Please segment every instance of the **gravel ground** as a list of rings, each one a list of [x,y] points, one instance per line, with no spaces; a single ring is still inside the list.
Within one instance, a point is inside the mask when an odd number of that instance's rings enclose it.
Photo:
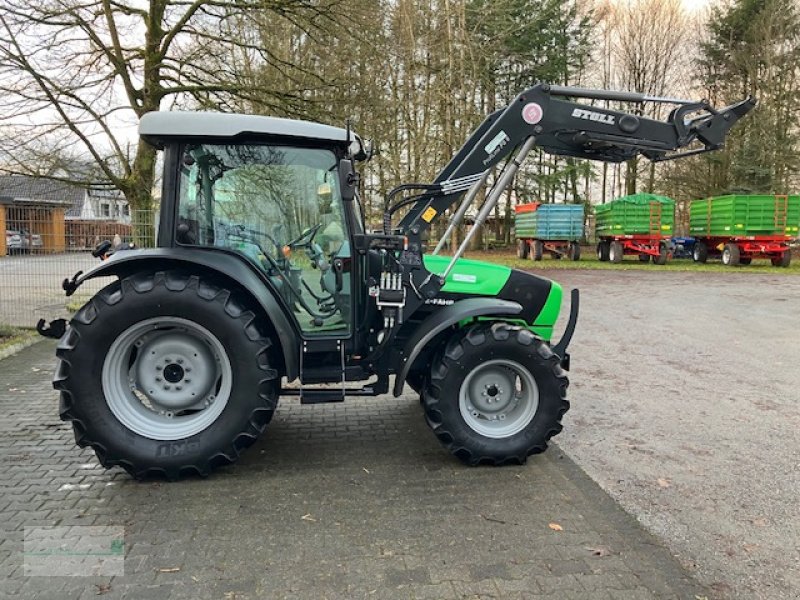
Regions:
[[[557,440],[562,449],[647,528],[659,536],[695,575],[723,598],[792,599],[800,598],[800,467],[800,407],[797,400],[800,357],[800,312],[797,308],[800,278],[740,273],[667,273],[651,272],[551,272],[563,285],[582,289],[582,314],[572,349],[571,410],[565,418],[565,431]]]

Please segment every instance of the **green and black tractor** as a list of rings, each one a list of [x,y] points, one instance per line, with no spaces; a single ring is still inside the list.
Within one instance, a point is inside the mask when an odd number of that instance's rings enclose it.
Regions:
[[[560,285],[526,272],[460,258],[534,146],[555,154],[620,163],[639,154],[656,161],[719,148],[731,126],[755,105],[751,99],[717,110],[705,103],[538,84],[486,118],[432,183],[400,185],[387,196],[382,232],[367,231],[359,198],[356,163],[370,158],[369,146],[347,128],[267,117],[209,113],[156,112],[142,117],[140,138],[164,151],[163,180],[156,248],[118,250],[89,272],[64,281],[68,296],[91,278],[113,276],[113,281],[94,296],[69,320],[40,325],[40,332],[60,338],[54,386],[60,393],[60,417],[72,423],[78,445],[92,447],[104,467],[121,466],[135,477],[205,475],[218,466],[230,464],[265,431],[281,396],[299,396],[303,403],[338,402],[349,396],[401,395],[406,383],[420,396],[425,419],[443,445],[468,465],[520,463],[545,449],[567,410],[568,347],[578,315],[578,292],[572,290],[570,315],[559,342],[551,339],[563,300]],[[668,102],[677,105],[665,122],[574,101],[575,97],[628,102]],[[440,254],[445,241],[478,198],[472,229],[452,255]],[[430,227],[449,210],[450,221],[439,243],[429,239]]]

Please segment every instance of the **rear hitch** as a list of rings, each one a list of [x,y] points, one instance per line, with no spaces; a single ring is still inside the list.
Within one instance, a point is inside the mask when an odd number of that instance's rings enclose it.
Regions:
[[[48,325],[45,319],[40,319],[37,324],[36,327],[37,332],[44,337],[55,339],[59,339],[65,334],[67,322],[64,318],[53,319]]]

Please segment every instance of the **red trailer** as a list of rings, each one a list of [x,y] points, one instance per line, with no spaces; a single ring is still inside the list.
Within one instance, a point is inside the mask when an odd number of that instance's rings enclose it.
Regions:
[[[603,236],[600,240],[597,247],[597,253],[599,261],[609,261],[615,263],[621,262],[624,255],[638,255],[640,262],[648,262],[652,259],[653,263],[657,265],[665,265],[669,258],[669,242],[670,236],[654,235],[613,235],[611,236]]]
[[[731,266],[742,265],[749,265],[754,258],[770,259],[772,266],[789,267],[791,260],[791,252],[789,244],[792,236],[753,236],[739,237],[709,236],[697,237],[693,252],[694,262],[705,263],[709,256],[721,258],[723,264]]]
[[[721,258],[724,265],[749,265],[753,259],[769,259],[774,267],[788,267],[791,261],[790,242],[797,237],[800,223],[800,195],[775,194],[771,195],[731,195],[695,200],[690,204],[690,233],[696,240],[692,256],[696,262],[705,263],[709,256]]]

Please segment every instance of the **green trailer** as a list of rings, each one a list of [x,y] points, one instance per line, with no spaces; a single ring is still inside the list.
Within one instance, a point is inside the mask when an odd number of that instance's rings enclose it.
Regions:
[[[704,263],[710,257],[720,257],[725,265],[749,265],[754,258],[769,259],[773,265],[787,267],[791,261],[790,242],[798,237],[800,226],[800,195],[729,195],[696,200],[690,204],[689,233],[696,238],[693,254],[694,261]]]
[[[635,194],[618,198],[606,204],[595,206],[595,234],[598,240],[597,254],[600,261],[621,262],[624,255],[637,255],[642,263],[652,260],[655,264],[664,265],[669,257],[669,243],[674,227],[674,201],[668,197],[651,194]]]

